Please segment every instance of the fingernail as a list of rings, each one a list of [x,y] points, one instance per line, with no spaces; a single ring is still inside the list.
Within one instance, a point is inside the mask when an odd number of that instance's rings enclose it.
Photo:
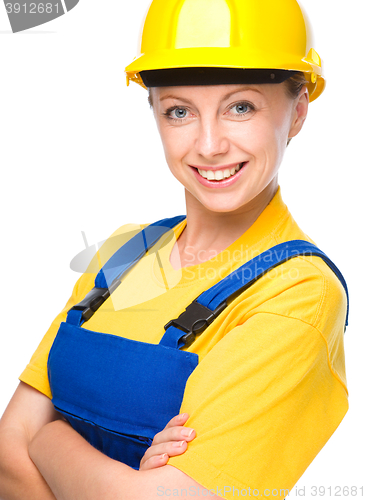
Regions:
[[[180,447],[184,445],[185,441],[180,441],[182,442],[175,442],[174,441],[173,446],[177,447]]]
[[[194,430],[195,429],[184,428],[183,430],[182,428],[181,434],[186,437],[190,437],[192,434]]]
[[[189,415],[186,413],[184,413],[180,415],[180,419],[183,419],[187,417]]]
[[[167,453],[163,453],[165,454],[161,455],[161,459],[164,460],[166,460],[168,458],[168,454]]]

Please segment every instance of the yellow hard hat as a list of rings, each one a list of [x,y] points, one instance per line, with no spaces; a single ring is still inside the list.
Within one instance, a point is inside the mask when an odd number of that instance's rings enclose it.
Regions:
[[[308,83],[310,101],[315,100],[324,90],[325,82],[322,70],[321,58],[313,48],[311,30],[305,14],[296,0],[153,0],[146,16],[141,36],[140,53],[125,70],[128,84],[133,81],[144,87],[151,86],[159,86],[159,83],[148,84],[149,76],[153,75],[153,83],[156,76],[170,77],[173,73],[173,81],[185,80],[186,71],[196,69],[198,78],[217,68],[231,69],[235,77],[234,83],[242,76],[254,76],[253,83],[277,83],[284,80],[298,71],[303,72]],[[223,80],[219,83],[233,83]]]

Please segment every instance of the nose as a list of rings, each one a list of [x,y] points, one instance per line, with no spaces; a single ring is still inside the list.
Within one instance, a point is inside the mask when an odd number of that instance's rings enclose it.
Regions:
[[[230,143],[224,129],[215,117],[208,117],[199,121],[197,136],[195,145],[197,153],[204,158],[209,159],[219,155],[223,155],[229,151]]]

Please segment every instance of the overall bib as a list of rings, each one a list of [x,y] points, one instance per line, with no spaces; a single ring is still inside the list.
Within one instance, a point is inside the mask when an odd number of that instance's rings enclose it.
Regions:
[[[198,354],[180,350],[191,343],[223,310],[230,302],[269,270],[294,257],[301,255],[314,255],[322,258],[339,278],[348,296],[347,286],[340,272],[324,253],[311,243],[301,240],[288,241],[272,248],[243,265],[195,299],[180,316],[165,325],[165,332],[159,344],[150,344],[113,335],[90,331],[81,327],[119,285],[124,274],[129,271],[162,236],[186,217],[180,216],[170,219],[164,219],[148,226],[119,249],[98,273],[94,287],[83,300],[69,311],[66,321],[61,324],[48,358],[48,376],[52,393],[52,401],[57,411],[61,413],[78,433],[96,448],[113,459],[120,461],[135,469],[139,469],[140,461],[156,434],[162,430],[173,416],[179,414],[187,380],[198,364]]]

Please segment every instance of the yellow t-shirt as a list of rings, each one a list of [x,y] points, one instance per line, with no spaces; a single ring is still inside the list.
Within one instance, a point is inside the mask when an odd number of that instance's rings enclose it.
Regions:
[[[198,353],[200,363],[188,379],[181,409],[191,415],[186,425],[195,428],[197,436],[183,455],[170,458],[168,463],[176,467],[219,496],[227,498],[244,495],[244,490],[273,498],[284,498],[338,426],[348,409],[343,338],[346,310],[346,294],[339,280],[326,264],[318,257],[296,257],[268,273],[233,301],[221,314],[186,350]],[[206,262],[176,270],[171,265],[169,259],[174,243],[186,226],[186,220],[174,227],[174,239],[168,234],[126,275],[121,284],[90,320],[83,324],[83,328],[151,343],[158,343],[164,333],[164,325],[171,319],[176,318],[198,295],[255,256],[277,244],[294,239],[312,240],[300,230],[283,202],[279,191],[248,231],[226,249]],[[82,300],[93,287],[97,269],[140,227],[122,226],[107,242],[91,264],[89,271],[80,277],[66,306],[55,319],[20,378],[24,382],[51,397],[47,374],[47,357],[60,323],[65,320],[68,309]]]

